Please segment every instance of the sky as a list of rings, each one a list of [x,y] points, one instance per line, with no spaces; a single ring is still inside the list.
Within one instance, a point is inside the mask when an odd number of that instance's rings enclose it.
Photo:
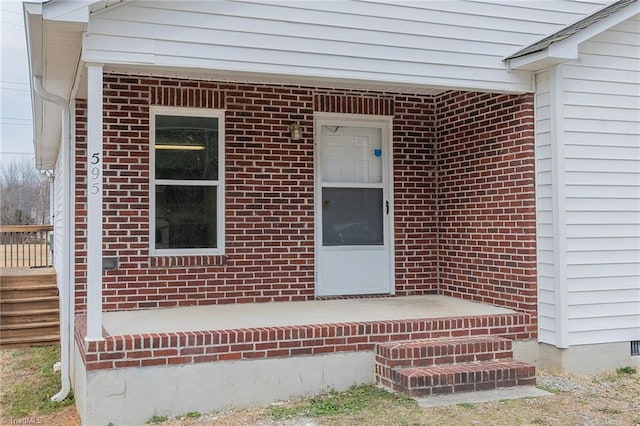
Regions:
[[[26,49],[26,42],[22,12],[22,2],[15,0],[0,0],[0,163],[1,167],[15,160],[27,159],[34,162],[32,127],[32,120],[30,90]]]

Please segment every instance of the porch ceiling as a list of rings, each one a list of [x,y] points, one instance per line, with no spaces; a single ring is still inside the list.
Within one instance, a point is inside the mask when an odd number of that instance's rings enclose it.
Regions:
[[[136,334],[161,333],[267,327],[360,322],[473,316],[514,313],[513,310],[438,295],[400,297],[310,301],[198,306],[147,310],[115,312],[104,312],[103,317],[103,325],[109,335],[114,336]]]

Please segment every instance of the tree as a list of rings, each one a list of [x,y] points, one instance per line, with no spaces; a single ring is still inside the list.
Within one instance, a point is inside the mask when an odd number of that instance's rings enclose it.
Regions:
[[[24,159],[20,161],[14,161],[2,167],[0,174],[0,225],[18,225],[45,224],[49,222],[49,185],[48,180],[42,173],[38,172],[30,161]]]

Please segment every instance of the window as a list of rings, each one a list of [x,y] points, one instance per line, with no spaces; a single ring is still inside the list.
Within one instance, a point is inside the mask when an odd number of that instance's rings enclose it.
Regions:
[[[224,112],[219,110],[180,108],[152,107],[150,112],[151,140],[150,253],[154,255],[223,254],[224,198]]]

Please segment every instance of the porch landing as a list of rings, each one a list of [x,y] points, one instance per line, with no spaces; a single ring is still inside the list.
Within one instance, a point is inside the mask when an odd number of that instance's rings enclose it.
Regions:
[[[103,326],[109,336],[119,336],[140,334],[188,332],[207,330],[220,330],[345,323],[353,323],[423,319],[471,317],[490,315],[513,314],[513,310],[440,295],[426,295],[401,297],[325,300],[294,302],[198,306],[123,312],[104,312],[103,317]]]
[[[100,341],[86,341],[86,316],[76,315],[74,363],[74,388],[78,410],[85,424],[141,424],[153,414],[172,416],[191,411],[206,412],[220,408],[258,405],[318,393],[329,389],[344,390],[355,383],[374,383],[376,379],[376,349],[380,344],[431,339],[460,339],[467,350],[482,350],[486,344],[467,343],[495,336],[511,340],[525,340],[535,338],[536,326],[530,314],[438,295],[232,305],[214,305],[127,312],[106,312],[103,317],[104,339]],[[498,386],[505,374],[509,376],[515,368],[510,365],[497,372],[487,370],[477,374],[492,380],[492,386]],[[472,377],[465,372],[459,377]]]
[[[330,300],[302,302],[198,306],[140,311],[106,312],[103,317],[103,341],[86,341],[86,316],[76,315],[75,339],[87,370],[203,363],[231,360],[289,357],[345,352],[373,351],[377,343],[384,342],[443,337],[490,335],[500,336],[512,340],[525,340],[535,337],[536,325],[528,313],[437,295],[403,297]]]

